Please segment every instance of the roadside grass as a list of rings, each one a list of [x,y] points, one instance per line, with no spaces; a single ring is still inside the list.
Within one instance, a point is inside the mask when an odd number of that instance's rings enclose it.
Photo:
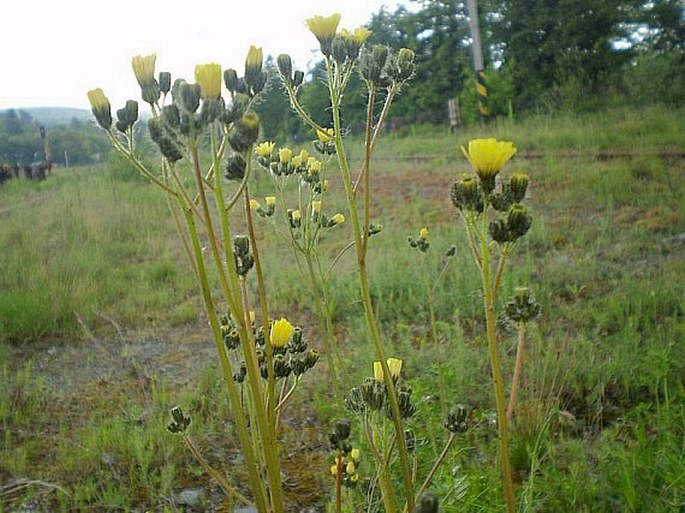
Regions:
[[[441,418],[457,402],[474,406],[471,431],[461,436],[431,486],[446,512],[498,512],[501,499],[488,360],[483,339],[482,300],[461,223],[449,201],[449,189],[454,178],[467,170],[457,146],[476,134],[512,138],[521,151],[544,152],[543,158],[517,160],[514,167],[531,175],[530,205],[535,217],[532,230],[512,254],[512,267],[503,284],[503,302],[518,285],[529,286],[543,307],[541,318],[528,330],[528,350],[520,403],[512,428],[512,454],[522,512],[680,512],[685,502],[685,308],[683,289],[685,281],[685,159],[658,153],[683,149],[682,112],[652,109],[591,116],[498,121],[486,128],[460,133],[387,139],[379,145],[374,218],[384,229],[372,238],[370,258],[373,292],[390,354],[405,359],[404,377],[412,387],[420,411],[410,424],[418,439],[419,475],[425,475],[448,437]],[[212,463],[239,481],[241,457],[231,437],[230,411],[213,362],[199,370],[196,384],[181,387],[136,366],[129,379],[114,383],[103,379],[71,393],[52,388],[29,354],[47,338],[65,344],[78,337],[86,352],[91,338],[143,334],[191,326],[204,330],[192,278],[158,193],[118,168],[103,168],[61,171],[44,183],[7,183],[0,191],[0,285],[0,357],[3,386],[0,390],[0,511],[17,511],[34,503],[63,511],[78,509],[179,511],[178,490],[196,487],[206,490],[199,508],[223,503],[220,493],[178,439],[164,432],[170,406],[180,405],[194,417],[191,433]],[[326,435],[335,419],[350,415],[332,399],[324,365],[298,395],[284,423],[287,482],[292,504],[309,504],[325,511],[328,462]],[[349,251],[333,275],[334,315],[349,384],[357,384],[372,373],[373,350],[367,340]],[[308,290],[281,241],[263,220],[258,220],[266,269],[272,311],[302,323],[317,341]],[[517,333],[502,322],[499,333],[506,374],[511,377]],[[431,249],[424,255],[408,245],[407,239],[425,225],[430,231]],[[323,241],[329,261],[347,239],[344,224]],[[632,151],[636,156],[596,160],[598,150]],[[271,193],[268,180],[257,180],[254,197]],[[441,279],[435,283],[451,245],[457,246]],[[431,305],[437,322],[431,330]],[[435,285],[432,304],[427,292]]]
[[[71,338],[114,325],[137,327],[150,322],[181,323],[193,320],[197,314],[193,277],[189,270],[176,264],[184,257],[173,238],[165,204],[152,189],[139,180],[116,180],[116,167],[95,168],[59,169],[50,179],[40,183],[11,181],[2,190],[2,229],[0,233],[0,325],[0,340],[22,342],[46,337]]]

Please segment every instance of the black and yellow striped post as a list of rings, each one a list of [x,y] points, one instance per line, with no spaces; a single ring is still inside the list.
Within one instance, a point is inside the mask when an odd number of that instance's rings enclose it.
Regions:
[[[477,98],[481,121],[483,122],[487,120],[489,114],[488,95],[488,91],[485,79],[484,64],[481,39],[478,18],[477,0],[468,0],[467,5],[469,17],[469,22],[472,39],[472,44],[474,67],[476,74],[476,84]]]
[[[480,115],[482,120],[486,120],[489,114],[488,93],[484,70],[476,70],[476,88],[478,100],[478,104]]]

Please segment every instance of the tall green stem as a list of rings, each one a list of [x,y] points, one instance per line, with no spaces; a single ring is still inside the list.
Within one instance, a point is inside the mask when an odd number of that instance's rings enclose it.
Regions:
[[[483,225],[481,235],[482,283],[484,295],[484,304],[488,344],[495,392],[500,448],[500,453],[505,501],[508,513],[515,513],[516,510],[511,467],[509,452],[508,429],[503,378],[501,369],[497,339],[495,316],[495,303],[496,297],[493,293],[490,272],[490,250],[487,237],[487,210],[488,206],[486,200],[483,215]]]
[[[187,208],[183,210],[190,235],[199,278],[199,283],[219,356],[223,374],[236,424],[238,434],[253,488],[258,511],[267,512],[266,490],[264,488],[264,481],[261,477],[253,450],[245,415],[237,388],[234,381],[232,368],[224,342],[211,293],[199,239],[192,214]]]
[[[362,238],[368,238],[368,233],[362,234],[355,194],[341,136],[340,105],[341,94],[335,87],[331,61],[327,63],[329,91],[331,101],[334,129],[334,138],[340,170],[346,194],[353,229],[359,275],[359,284],[366,322],[372,339],[377,357],[382,367],[396,433],[401,466],[405,487],[406,499],[409,511],[414,511],[414,498],[411,468],[404,436],[404,430],[395,388],[387,363],[378,324],[373,307],[366,265],[366,258],[365,247]],[[365,194],[365,201],[369,201],[369,196]],[[392,510],[385,513],[394,513]]]

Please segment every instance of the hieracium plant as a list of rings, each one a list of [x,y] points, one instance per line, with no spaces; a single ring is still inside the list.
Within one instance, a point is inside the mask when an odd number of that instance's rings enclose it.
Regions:
[[[242,76],[213,62],[196,66],[194,81],[173,77],[167,72],[156,73],[156,55],[137,56],[132,59],[133,72],[152,115],[146,126],[161,155],[160,167],[147,166],[137,149],[139,114],[138,102],[130,99],[113,117],[110,102],[100,88],[88,92],[93,114],[116,150],[126,157],[140,173],[165,193],[171,217],[202,293],[250,483],[250,497],[244,496],[206,461],[189,436],[190,417],[175,407],[168,430],[182,435],[188,447],[229,496],[253,506],[260,512],[284,512],[278,425],[283,408],[302,376],[318,362],[318,351],[309,347],[302,330],[286,319],[273,319],[252,216],[273,216],[277,197],[267,195],[264,207],[250,195],[249,180],[256,162],[276,176],[296,173],[309,188],[307,200],[285,212],[293,240],[305,255],[310,255],[319,232],[345,222],[343,213],[325,214],[322,196],[327,187],[321,161],[301,151],[295,155],[286,147],[273,154],[273,142],[259,142],[260,119],[251,106],[267,83],[261,48],[250,47]],[[351,32],[338,30],[340,15],[307,19],[307,24],[319,42],[326,62],[333,126],[319,127],[298,102],[297,93],[305,74],[294,70],[287,54],[278,57],[278,68],[293,106],[317,136],[316,150],[323,155],[337,155],[349,208],[360,271],[360,286],[372,336],[392,396],[391,405],[398,432],[402,433],[402,418],[371,305],[365,262],[368,237],[374,230],[369,217],[369,159],[393,96],[413,72],[413,54],[407,50],[391,55],[384,46],[361,52],[370,31],[362,28]],[[368,136],[364,165],[355,181],[343,151],[340,109],[343,94],[359,59],[363,60],[362,74],[370,90]],[[373,112],[376,96],[381,90],[388,95],[379,119]],[[366,183],[361,216],[357,208],[357,185]],[[356,452],[345,456],[351,459],[345,467],[351,483]],[[407,475],[409,469],[403,439],[399,442]],[[237,225],[245,227],[243,234],[235,231]],[[293,375],[294,383],[287,387],[286,382]],[[323,274],[312,273],[321,281]]]
[[[475,171],[475,175],[468,174],[452,185],[451,196],[452,202],[463,218],[470,247],[481,277],[488,348],[491,365],[496,408],[504,500],[508,513],[515,513],[516,506],[510,457],[508,425],[515,409],[516,395],[523,357],[524,326],[539,313],[539,306],[532,298],[527,288],[519,288],[514,298],[507,303],[505,310],[507,316],[519,326],[519,341],[514,378],[508,408],[506,401],[496,321],[497,300],[508,258],[517,241],[527,233],[532,223],[532,216],[523,203],[526,197],[529,181],[527,174],[515,172],[505,179],[501,174],[501,169],[516,153],[516,147],[510,142],[491,139],[474,139],[461,149]]]
[[[181,434],[192,452],[231,498],[251,505],[261,512],[284,512],[284,508],[278,423],[285,405],[305,373],[315,366],[319,357],[317,350],[309,346],[304,330],[282,317],[272,316],[253,222],[254,202],[250,196],[249,179],[253,169],[253,151],[260,135],[260,120],[251,106],[267,82],[261,48],[251,47],[246,58],[244,75],[215,63],[197,65],[193,81],[172,78],[168,72],[155,73],[155,55],[133,57],[132,65],[144,101],[149,105],[152,115],[147,124],[150,138],[156,143],[162,158],[159,167],[149,167],[142,158],[137,147],[138,102],[131,100],[112,117],[110,103],[101,89],[93,89],[88,95],[96,121],[105,131],[115,149],[127,158],[139,172],[165,193],[170,213],[202,294],[233,415],[232,421],[240,443],[250,484],[250,496],[246,497],[219,472],[208,464],[189,436],[190,417],[179,408],[173,410],[169,431]],[[275,205],[267,198],[266,213]],[[243,227],[239,234],[234,227],[238,225]]]
[[[146,127],[161,156],[160,166],[148,166],[138,148],[139,103],[129,99],[113,118],[110,102],[100,88],[88,92],[93,114],[113,145],[138,171],[165,194],[170,215],[201,291],[232,411],[232,420],[244,457],[250,491],[246,494],[208,463],[189,435],[190,415],[174,407],[168,429],[180,435],[201,464],[231,498],[264,512],[285,512],[281,466],[282,446],[278,430],[283,410],[305,374],[317,364],[320,352],[309,344],[304,330],[274,312],[266,286],[255,219],[280,221],[309,282],[313,305],[319,316],[323,347],[337,398],[357,421],[363,440],[363,448],[351,443],[352,422],[339,418],[330,437],[333,459],[329,468],[335,481],[336,511],[343,511],[344,490],[358,486],[361,468],[371,476],[367,501],[380,502],[387,513],[437,510],[438,499],[427,490],[457,435],[467,429],[469,413],[463,405],[451,410],[444,424],[451,436],[426,476],[419,476],[412,421],[417,412],[410,386],[401,379],[402,359],[388,356],[370,290],[367,260],[370,238],[381,229],[371,218],[371,158],[394,98],[414,73],[414,52],[366,45],[370,30],[339,30],[340,14],[312,17],[305,22],[318,41],[324,59],[330,118],[329,126],[319,126],[298,97],[305,76],[285,53],[276,58],[282,84],[293,108],[311,131],[312,147],[295,149],[260,139],[260,120],[252,106],[267,84],[261,48],[250,47],[242,76],[215,63],[197,65],[192,82],[156,70],[156,55],[134,57],[131,64],[144,101],[152,111]],[[500,429],[505,495],[509,512],[514,506],[506,433],[507,427],[501,371],[497,355],[494,308],[507,255],[515,242],[529,229],[531,217],[522,205],[528,178],[518,173],[505,183],[498,179],[499,168],[516,152],[510,143],[474,140],[465,152],[478,174],[454,184],[452,200],[463,214],[474,256],[483,276],[484,298]],[[347,251],[353,253],[369,339],[374,349],[373,375],[346,394],[341,391],[339,361],[332,356],[338,346],[332,324],[329,279],[333,267]],[[345,152],[342,102],[353,74],[358,72],[367,88],[365,136],[361,163],[353,169]],[[352,237],[326,266],[320,257],[319,242],[326,233],[345,223]],[[328,167],[338,167],[346,211],[330,210]],[[255,172],[269,173],[275,192],[262,198],[252,198],[250,183]],[[430,248],[428,229],[424,228],[408,243],[424,253]],[[285,191],[291,181],[298,183],[295,199]],[[500,253],[495,272],[490,259],[495,247]],[[501,214],[493,218],[491,208]]]

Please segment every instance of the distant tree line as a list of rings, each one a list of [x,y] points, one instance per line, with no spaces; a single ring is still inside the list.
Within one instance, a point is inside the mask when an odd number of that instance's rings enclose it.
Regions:
[[[102,132],[93,125],[73,117],[69,124],[61,126],[44,127],[46,140],[49,145],[52,163],[60,166],[89,164],[106,157],[109,152],[109,144]],[[11,109],[0,113],[0,164],[18,165],[23,166],[45,160],[45,145],[41,133],[41,126],[27,111]]]
[[[685,98],[685,15],[681,0],[479,0],[478,5],[491,116],[567,111],[584,112],[621,105],[640,105],[660,103],[675,107],[683,105]],[[401,7],[393,12],[383,9],[374,15],[368,25],[373,33],[368,43],[410,48],[415,51],[417,60],[416,76],[394,104],[392,114],[398,119],[408,122],[447,123],[447,100],[458,97],[464,123],[477,121],[478,117],[467,2],[460,0],[410,0],[408,8]],[[263,120],[267,137],[303,138],[304,131],[290,111],[272,65],[271,98],[257,107]],[[320,116],[319,123],[326,124],[326,91],[320,78],[325,70],[321,61],[311,72],[300,93],[311,112]],[[364,86],[358,81],[351,85],[344,110],[346,124],[354,131],[364,118],[364,104],[358,100],[364,93]]]

